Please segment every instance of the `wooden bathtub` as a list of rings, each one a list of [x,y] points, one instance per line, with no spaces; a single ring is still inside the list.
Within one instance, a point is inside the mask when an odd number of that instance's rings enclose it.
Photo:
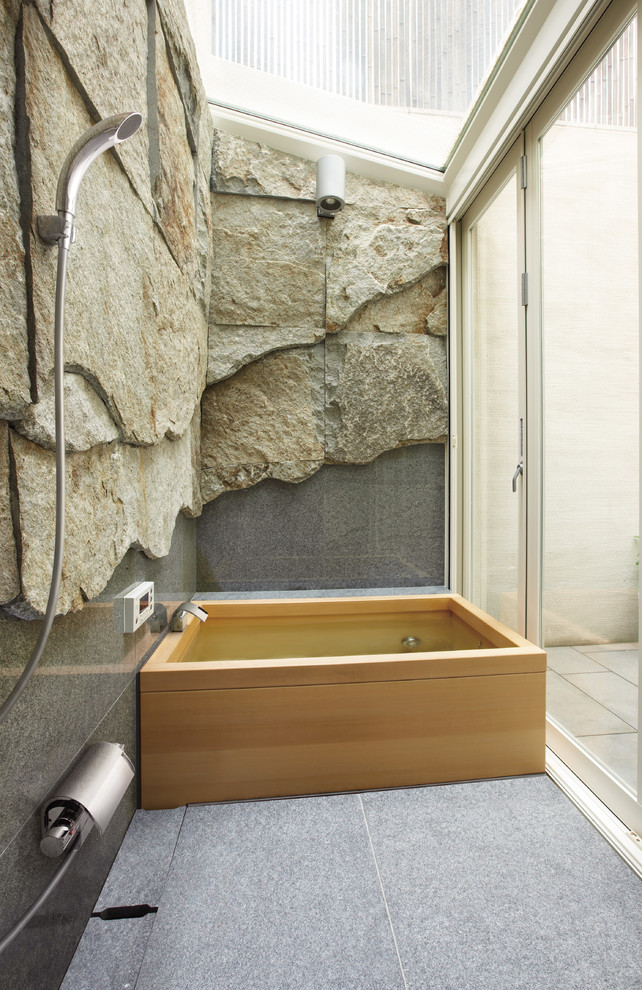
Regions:
[[[455,594],[442,595],[291,600],[198,601],[210,616],[204,624],[191,617],[185,632],[168,634],[140,672],[141,804],[147,810],[193,803],[391,787],[542,772],[544,768],[546,654]],[[284,651],[299,655],[271,658],[271,627],[276,625]],[[409,636],[421,642],[403,646]]]

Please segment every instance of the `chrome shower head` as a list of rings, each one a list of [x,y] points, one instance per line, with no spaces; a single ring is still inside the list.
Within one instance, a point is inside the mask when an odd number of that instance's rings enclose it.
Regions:
[[[101,121],[89,129],[75,142],[63,164],[59,178],[56,196],[56,211],[76,215],[76,201],[80,185],[87,170],[94,160],[104,151],[124,141],[137,132],[142,122],[142,116],[137,111],[109,117]]]

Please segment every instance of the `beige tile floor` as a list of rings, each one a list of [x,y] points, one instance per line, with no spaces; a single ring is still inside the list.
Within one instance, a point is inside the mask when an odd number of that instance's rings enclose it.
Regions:
[[[569,732],[594,756],[629,787],[635,791],[637,786],[637,713],[638,643],[616,644],[571,646],[548,648],[547,701],[548,713]]]

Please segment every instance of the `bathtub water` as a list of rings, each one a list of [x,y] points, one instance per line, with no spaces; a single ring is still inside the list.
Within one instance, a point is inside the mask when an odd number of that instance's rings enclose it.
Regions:
[[[196,633],[181,661],[193,662],[329,657],[484,649],[492,648],[493,643],[449,610],[422,613],[404,612],[379,615],[272,616],[236,618],[212,617],[196,629]]]

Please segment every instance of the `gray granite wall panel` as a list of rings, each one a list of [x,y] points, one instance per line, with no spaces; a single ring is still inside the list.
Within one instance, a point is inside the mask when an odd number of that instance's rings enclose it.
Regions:
[[[426,586],[444,584],[444,447],[440,444],[424,444],[392,450],[366,465],[324,465],[314,476],[296,485],[270,480],[244,491],[227,493],[205,506],[198,524],[197,550],[198,554],[197,581],[199,592]]]
[[[60,861],[48,860],[40,851],[39,809],[49,792],[86,747],[96,741],[123,742],[128,754],[137,765],[136,673],[158,636],[145,625],[135,635],[122,633],[122,611],[115,597],[136,581],[155,580],[156,600],[170,610],[196,591],[195,562],[196,521],[179,516],[168,556],[152,562],[140,551],[130,550],[102,594],[78,613],[57,617],[40,668],[0,730],[0,791],[4,797],[0,811],[0,937],[15,923],[48,882]],[[136,785],[134,781],[102,838],[94,828],[58,889],[0,960],[1,990],[57,990],[136,807]],[[7,695],[29,657],[41,623],[16,620],[0,617],[0,699]]]
[[[133,781],[102,837],[94,828],[61,882],[38,913],[2,956],[0,985],[4,990],[57,990],[113,861],[136,807],[136,789]],[[0,905],[0,931],[2,935],[21,916],[46,885],[59,865],[59,861],[47,859],[39,850],[40,832],[39,809],[37,809],[13,838],[0,858],[0,886],[4,893]],[[131,679],[128,685],[87,740],[87,744],[96,741],[124,742],[128,755],[136,755],[135,709],[136,705],[135,679]]]

